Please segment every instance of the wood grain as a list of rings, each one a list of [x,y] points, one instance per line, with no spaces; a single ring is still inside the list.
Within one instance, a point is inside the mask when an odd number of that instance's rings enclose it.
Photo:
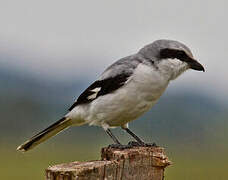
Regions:
[[[85,162],[76,162],[78,161],[68,163],[51,166],[46,169],[46,180],[103,180],[101,179],[108,180],[163,180],[165,167],[171,164],[164,152],[164,149],[160,147],[137,147],[121,150],[122,149],[108,148],[106,147],[101,149],[101,160]]]

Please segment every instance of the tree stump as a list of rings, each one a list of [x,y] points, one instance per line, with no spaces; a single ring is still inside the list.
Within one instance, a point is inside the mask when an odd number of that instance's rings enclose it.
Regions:
[[[120,150],[122,149],[110,148],[106,147],[101,149],[101,160],[85,162],[76,162],[78,161],[68,163],[51,166],[46,169],[46,180],[109,180],[163,180],[165,167],[171,164],[167,157],[164,153],[164,149],[160,147],[136,147]]]

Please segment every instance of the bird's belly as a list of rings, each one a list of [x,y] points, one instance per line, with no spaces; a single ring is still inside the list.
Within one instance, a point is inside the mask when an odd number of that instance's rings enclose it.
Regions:
[[[131,105],[129,104],[123,107],[121,112],[114,113],[115,115],[111,118],[108,119],[107,124],[109,124],[111,126],[120,126],[125,124],[131,121],[136,119],[141,116],[141,115],[149,110],[156,102],[157,101],[151,101],[153,102],[148,102],[132,103]]]
[[[137,79],[131,79],[126,86],[117,90],[113,93],[102,96],[97,99],[91,103],[89,110],[89,116],[85,118],[87,122],[92,125],[100,125],[104,122],[110,126],[120,126],[125,124],[130,121],[134,120],[150,109],[157,101],[164,91],[168,83],[161,84],[157,83],[156,79],[153,81],[146,81],[146,79],[141,80],[136,78]],[[138,80],[140,82],[134,82]]]
[[[102,102],[97,102],[95,103],[100,105],[94,105],[96,106],[91,105],[90,110],[90,115],[88,119],[92,125],[99,125],[105,122],[107,124],[110,126],[120,126],[125,124],[128,122],[133,120],[137,118],[145,112],[149,110],[156,102],[157,101],[148,101],[142,100],[140,101],[138,97],[131,97],[134,99],[123,98],[114,96],[114,97],[110,98],[113,100],[108,101]],[[102,101],[102,99],[99,100]]]

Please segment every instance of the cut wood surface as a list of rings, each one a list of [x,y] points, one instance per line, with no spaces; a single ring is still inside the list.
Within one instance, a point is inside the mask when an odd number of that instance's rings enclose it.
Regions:
[[[109,180],[164,180],[164,171],[166,166],[170,165],[170,162],[164,152],[164,149],[160,147],[136,147],[120,150],[122,149],[110,148],[106,147],[101,149],[101,160],[85,162],[78,162],[78,161],[67,163],[51,166],[46,169],[46,180],[102,180],[100,179]]]

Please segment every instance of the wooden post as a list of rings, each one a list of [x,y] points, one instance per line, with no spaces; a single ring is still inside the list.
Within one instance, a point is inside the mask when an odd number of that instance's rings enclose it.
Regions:
[[[170,165],[170,162],[167,157],[164,153],[164,149],[160,147],[135,147],[127,149],[122,150],[118,149],[105,147],[106,148],[102,148],[101,155],[101,160],[85,162],[76,162],[78,161],[68,163],[51,166],[46,169],[46,180],[109,180],[164,180],[164,170],[166,166]]]

